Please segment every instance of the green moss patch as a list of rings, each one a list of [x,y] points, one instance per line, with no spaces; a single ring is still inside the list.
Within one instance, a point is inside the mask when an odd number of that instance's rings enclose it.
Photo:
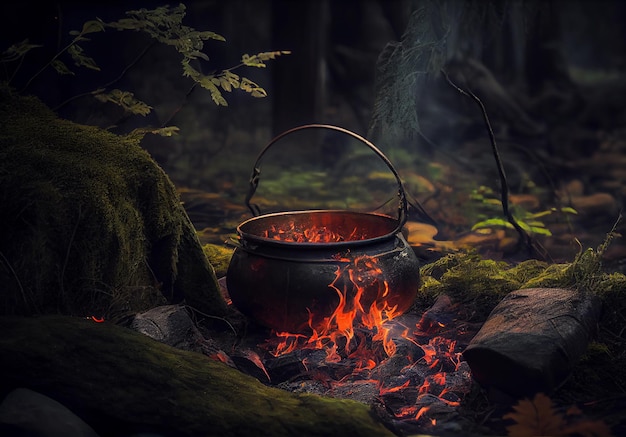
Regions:
[[[156,432],[160,434],[183,436],[327,436],[331,435],[388,436],[394,435],[372,417],[368,406],[354,401],[323,398],[313,395],[297,395],[263,385],[257,380],[206,356],[169,347],[134,331],[111,324],[64,316],[47,316],[38,318],[16,317],[0,317],[0,329],[4,334],[0,341],[0,366],[6,373],[0,380],[0,392],[21,386],[46,394],[61,402],[84,419],[97,431],[107,435],[121,435],[136,432]]]
[[[152,307],[160,303],[186,301],[206,312],[223,314],[224,310],[215,277],[203,254],[194,229],[181,205],[175,188],[167,176],[135,139],[120,137],[97,128],[81,125],[60,119],[36,98],[15,96],[10,89],[3,86],[0,90],[0,183],[3,188],[0,194],[2,236],[0,240],[0,280],[3,285],[0,302],[4,314],[28,314],[57,313],[114,317]]]

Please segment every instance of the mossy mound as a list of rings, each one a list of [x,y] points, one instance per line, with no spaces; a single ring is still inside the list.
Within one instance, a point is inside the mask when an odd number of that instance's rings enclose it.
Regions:
[[[4,334],[0,341],[0,397],[16,387],[26,387],[51,397],[62,403],[88,423],[101,435],[117,436],[152,432],[166,436],[222,437],[233,436],[360,436],[393,437],[392,433],[374,418],[368,406],[355,401],[326,398],[313,395],[291,393],[263,385],[259,381],[205,355],[173,348],[126,328],[68,316],[45,316],[41,317],[0,317],[0,328]]]
[[[170,180],[148,153],[139,146],[139,139],[121,137],[94,127],[79,125],[59,118],[36,98],[15,96],[8,87],[0,87],[0,203],[0,222],[3,230],[0,239],[0,306],[2,314],[28,314],[59,313],[73,315],[93,315],[116,318],[130,312],[140,311],[164,302],[175,303],[184,301],[208,314],[224,315],[225,307],[213,270],[206,260],[194,229]]]

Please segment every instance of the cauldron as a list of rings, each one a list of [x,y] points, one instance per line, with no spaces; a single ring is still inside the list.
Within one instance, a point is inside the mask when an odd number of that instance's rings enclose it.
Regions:
[[[365,311],[373,305],[380,310],[392,311],[395,316],[407,310],[415,299],[419,284],[419,261],[401,232],[407,218],[407,200],[400,177],[387,157],[368,140],[350,131],[336,126],[320,124],[310,124],[291,129],[275,137],[260,153],[253,169],[246,204],[254,216],[237,227],[238,243],[230,262],[226,276],[227,288],[232,302],[239,311],[260,324],[279,332],[300,333],[310,332],[311,326],[322,323],[332,315],[342,300],[340,290],[348,300],[361,292],[359,304]],[[399,204],[397,218],[377,213],[368,213],[345,210],[311,210],[282,212],[261,215],[258,206],[250,203],[259,183],[260,162],[264,154],[276,141],[293,132],[312,128],[330,129],[352,136],[371,148],[387,165],[397,180]]]

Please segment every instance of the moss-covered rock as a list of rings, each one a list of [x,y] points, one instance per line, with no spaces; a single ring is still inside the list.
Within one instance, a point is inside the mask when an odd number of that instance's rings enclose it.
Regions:
[[[59,313],[78,315],[94,314],[115,319],[128,312],[140,311],[164,302],[175,303],[184,301],[208,314],[223,315],[226,309],[213,270],[206,260],[194,229],[170,180],[148,153],[139,146],[139,139],[121,137],[94,127],[84,126],[60,119],[36,98],[16,96],[8,87],[0,86],[0,214],[0,312],[4,314],[26,314]]]
[[[355,401],[325,398],[313,395],[295,394],[263,385],[259,381],[205,355],[173,348],[131,330],[108,323],[95,323],[89,320],[66,316],[0,317],[0,397],[16,387],[27,387],[59,401],[88,423],[101,435],[115,436],[154,431],[160,435],[181,437],[236,436],[394,436],[373,417],[368,406]]]

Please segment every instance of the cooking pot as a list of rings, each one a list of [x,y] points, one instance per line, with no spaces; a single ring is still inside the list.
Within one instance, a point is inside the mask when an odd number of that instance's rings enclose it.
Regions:
[[[226,284],[232,302],[240,312],[259,323],[278,332],[310,333],[312,327],[326,322],[340,305],[354,309],[358,306],[366,313],[371,310],[386,311],[389,316],[396,316],[407,310],[415,299],[419,284],[419,261],[401,232],[407,218],[407,200],[400,177],[387,157],[372,143],[355,133],[333,125],[310,124],[293,128],[275,137],[258,155],[250,180],[250,187],[245,202],[254,217],[243,222],[237,227],[238,241],[227,271]],[[329,129],[351,136],[369,147],[389,168],[398,183],[398,217],[375,213],[368,213],[346,210],[308,210],[261,214],[258,206],[250,202],[259,184],[260,163],[266,151],[284,136],[305,129]]]

